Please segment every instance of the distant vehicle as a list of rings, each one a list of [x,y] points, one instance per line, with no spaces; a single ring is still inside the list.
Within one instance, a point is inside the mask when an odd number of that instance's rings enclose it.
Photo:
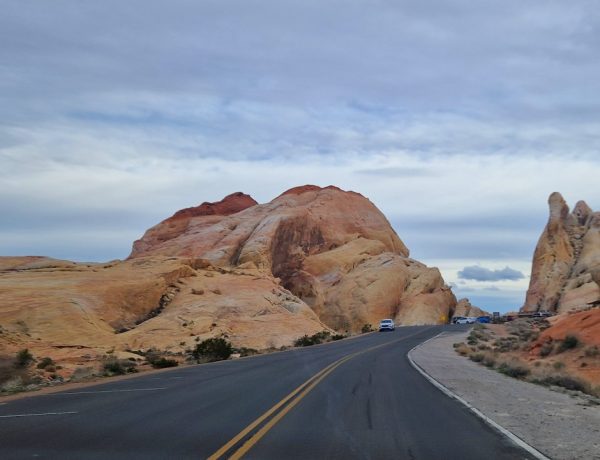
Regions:
[[[461,316],[457,316],[453,318],[452,321],[453,324],[457,324],[459,320],[467,319],[466,318]]]
[[[379,332],[388,331],[394,331],[395,329],[395,325],[393,320],[391,319],[384,319],[380,321],[379,328]]]
[[[491,322],[491,318],[488,316],[480,316],[476,318],[476,322],[479,323],[489,323]]]
[[[546,311],[542,310],[533,314],[533,317],[543,318],[552,316],[552,314],[550,311]]]
[[[457,319],[455,323],[458,324],[472,324],[475,322],[475,318],[473,317],[461,317]]]

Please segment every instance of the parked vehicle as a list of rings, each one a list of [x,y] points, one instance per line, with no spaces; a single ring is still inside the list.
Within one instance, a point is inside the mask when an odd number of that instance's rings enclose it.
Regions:
[[[380,321],[379,328],[379,332],[388,331],[394,331],[395,329],[395,325],[393,320],[391,319],[384,319]]]
[[[491,318],[488,316],[480,316],[476,318],[476,322],[479,323],[486,323],[486,324],[491,322]]]
[[[458,321],[461,320],[465,319],[465,317],[459,316],[455,316],[452,320],[452,324],[458,324]]]

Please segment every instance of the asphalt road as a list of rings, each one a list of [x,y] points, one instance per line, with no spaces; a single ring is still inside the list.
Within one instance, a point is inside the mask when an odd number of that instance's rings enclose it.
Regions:
[[[0,459],[46,458],[59,459],[177,459],[182,458],[317,459],[507,459],[530,458],[528,454],[482,422],[462,405],[442,394],[411,367],[405,355],[410,349],[444,329],[437,327],[400,327],[394,332],[368,334],[358,338],[251,358],[191,367],[83,388],[0,403]]]

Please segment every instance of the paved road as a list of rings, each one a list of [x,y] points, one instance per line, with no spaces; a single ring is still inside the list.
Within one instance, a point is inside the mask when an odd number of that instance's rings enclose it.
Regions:
[[[443,327],[404,327],[388,333],[372,334],[329,344],[251,358],[192,367],[74,390],[0,403],[0,458],[113,459],[232,458],[263,459],[507,459],[529,458],[527,454],[483,423],[460,404],[442,394],[411,367],[405,355],[411,348],[440,332]]]

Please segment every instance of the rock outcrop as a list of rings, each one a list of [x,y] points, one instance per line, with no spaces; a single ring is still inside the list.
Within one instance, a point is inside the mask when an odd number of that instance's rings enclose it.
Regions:
[[[237,347],[265,348],[289,345],[298,337],[328,329],[356,333],[366,324],[375,325],[382,318],[394,318],[398,324],[434,324],[446,322],[453,315],[456,299],[438,271],[410,258],[408,250],[380,211],[362,195],[332,187],[303,186],[292,189],[266,204],[258,204],[248,195],[236,192],[217,203],[207,203],[180,211],[150,229],[135,243],[128,260],[85,264],[39,257],[0,257],[0,354],[10,354],[21,348],[30,348],[38,356],[51,356],[56,359],[93,360],[106,353],[153,348],[180,353],[207,337],[224,336]]]
[[[324,323],[337,330],[357,331],[365,324],[377,322],[381,317],[392,317],[402,324],[429,324],[447,321],[455,304],[455,298],[438,271],[409,258],[409,251],[381,212],[366,198],[356,192],[346,192],[332,186],[323,188],[309,185],[291,189],[267,204],[252,206],[231,215],[195,215],[186,220],[185,227],[178,227],[177,233],[171,232],[172,217],[150,229],[134,246],[130,259],[153,255],[200,258],[217,267],[255,269],[268,273],[281,280],[282,285],[309,305]]]
[[[549,198],[550,218],[539,240],[534,254],[530,284],[522,311],[534,311],[545,310],[561,313],[586,306],[588,303],[600,300],[600,213],[592,211],[585,202],[579,200],[572,213],[561,195],[555,191]]]
[[[489,316],[489,313],[476,306],[473,306],[468,298],[463,298],[458,301],[454,313],[453,317],[470,317]]]

